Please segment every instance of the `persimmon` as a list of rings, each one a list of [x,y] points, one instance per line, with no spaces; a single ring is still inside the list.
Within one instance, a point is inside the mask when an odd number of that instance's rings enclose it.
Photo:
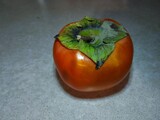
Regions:
[[[126,77],[130,70],[132,64],[133,54],[133,44],[130,36],[126,29],[120,24],[116,21],[112,19],[98,19],[86,17],[81,20],[76,22],[73,22],[63,27],[60,31],[58,35],[56,35],[55,40],[53,47],[53,56],[57,71],[59,75],[64,82],[66,84],[72,88],[76,90],[85,92],[96,91],[107,89],[113,87],[122,81]]]

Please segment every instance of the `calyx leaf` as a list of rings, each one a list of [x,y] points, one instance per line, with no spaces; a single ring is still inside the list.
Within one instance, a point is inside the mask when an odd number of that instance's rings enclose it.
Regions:
[[[96,65],[96,69],[100,68],[107,59],[109,56],[113,51],[115,47],[115,43],[123,38],[127,36],[127,32],[124,28],[124,27],[113,22],[109,21],[100,21],[100,20],[88,17],[86,17],[81,20],[77,22],[71,24],[64,28],[63,32],[60,33],[58,37],[57,37],[64,46],[69,49],[75,49],[80,51],[90,58]]]

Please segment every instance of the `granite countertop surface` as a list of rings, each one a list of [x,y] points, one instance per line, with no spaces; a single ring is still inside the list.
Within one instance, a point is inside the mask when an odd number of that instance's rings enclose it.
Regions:
[[[159,0],[94,0],[38,0],[0,0],[0,120],[160,120],[160,41],[159,37],[160,33],[160,4]],[[54,37],[63,26],[73,21],[81,20],[84,16],[88,16],[98,18],[112,18],[120,22],[129,32],[134,44],[134,57],[132,67],[130,74],[126,80],[118,86],[111,90],[92,93],[79,93],[69,88],[62,83],[56,71],[52,56],[52,48],[54,41]]]

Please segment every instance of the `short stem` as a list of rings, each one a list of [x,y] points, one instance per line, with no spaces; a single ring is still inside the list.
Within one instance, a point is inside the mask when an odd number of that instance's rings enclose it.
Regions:
[[[88,43],[89,43],[94,40],[92,39],[94,38],[87,36],[85,36],[77,35],[77,40],[83,40]]]

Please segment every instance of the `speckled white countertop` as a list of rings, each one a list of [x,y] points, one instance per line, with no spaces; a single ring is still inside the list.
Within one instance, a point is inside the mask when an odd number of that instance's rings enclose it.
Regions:
[[[159,38],[160,32],[160,4],[159,0],[110,0],[39,0],[0,0],[0,120],[160,120],[160,42]],[[128,80],[123,88],[117,90],[111,94],[107,91],[91,94],[77,93],[71,90],[62,84],[56,72],[54,63],[52,57],[52,47],[54,40],[53,38],[63,26],[73,21],[77,21],[85,16],[88,16],[98,18],[112,18],[120,22],[129,31],[134,43],[134,58],[132,68]]]

